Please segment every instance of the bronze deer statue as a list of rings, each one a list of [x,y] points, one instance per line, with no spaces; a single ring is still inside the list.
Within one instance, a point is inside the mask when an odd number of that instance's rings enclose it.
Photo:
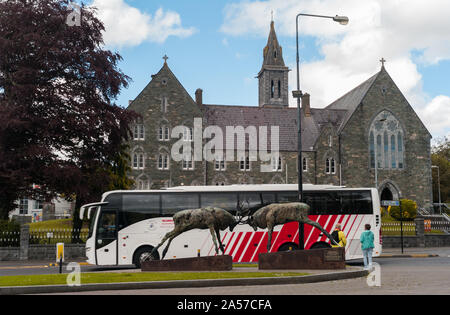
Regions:
[[[220,232],[228,228],[232,231],[241,221],[236,219],[233,215],[224,209],[213,207],[205,207],[205,208],[186,210],[178,212],[173,216],[175,226],[173,230],[165,235],[159,245],[152,250],[151,254],[143,258],[144,261],[151,258],[156,251],[168,240],[169,241],[165,248],[161,259],[164,259],[172,240],[179,235],[190,230],[197,229],[209,229],[215,246],[216,254],[219,254],[219,248],[217,244],[217,239],[218,239],[222,253],[224,254],[224,247],[221,241]]]
[[[291,222],[305,223],[314,226],[320,230],[336,245],[338,245],[330,234],[318,223],[309,219],[308,216],[310,206],[304,203],[297,202],[295,203],[271,204],[260,209],[250,216],[248,218],[245,222],[251,226],[255,231],[259,228],[269,230],[267,249],[270,252],[272,236],[273,230],[275,226]]]

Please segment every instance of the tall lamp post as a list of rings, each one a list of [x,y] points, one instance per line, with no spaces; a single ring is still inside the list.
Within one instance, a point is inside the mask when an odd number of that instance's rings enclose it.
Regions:
[[[439,209],[441,216],[442,214],[442,210],[441,199],[440,182],[440,175],[439,166],[433,165],[432,164],[432,168],[434,168],[438,170],[438,191],[439,205]]]
[[[301,99],[303,95],[300,86],[300,68],[299,45],[299,20],[300,16],[304,16],[330,19],[343,25],[347,25],[349,21],[349,18],[345,16],[325,16],[321,15],[305,14],[301,13],[296,16],[296,46],[297,82],[297,90],[293,91],[293,97],[297,99],[298,125],[298,200],[303,203],[303,182],[302,175],[303,169],[302,152],[301,129]],[[304,249],[304,244],[303,240],[304,228],[302,224],[300,224],[299,231],[299,245],[300,249]]]

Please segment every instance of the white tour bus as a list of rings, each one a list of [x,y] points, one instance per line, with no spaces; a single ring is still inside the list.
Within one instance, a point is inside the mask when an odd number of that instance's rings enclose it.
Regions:
[[[237,206],[243,204],[253,212],[268,204],[298,201],[298,185],[283,184],[285,185],[246,185],[177,187],[160,190],[138,191],[113,191],[103,194],[101,202],[85,205],[80,210],[81,219],[86,211],[91,223],[86,248],[87,262],[96,265],[140,265],[140,257],[150,252],[174,226],[172,215],[178,211],[209,206],[220,207],[235,215]],[[304,202],[311,206],[309,218],[316,221],[330,234],[338,223],[342,225],[342,229],[347,238],[346,253],[346,260],[362,258],[362,254],[359,238],[366,224],[370,224],[375,235],[374,257],[381,255],[381,228],[380,203],[377,190],[373,188],[349,188],[330,186],[304,185]],[[266,252],[268,235],[267,230],[254,231],[249,225],[238,225],[231,233],[228,229],[220,233],[225,249],[225,253],[232,256],[234,262],[257,262],[259,253]],[[330,247],[330,242],[318,229],[294,222],[275,227],[273,235],[271,252],[283,251],[291,249],[308,249]],[[174,239],[166,255],[166,259],[191,257],[215,255],[214,245],[209,230],[196,229],[182,234]],[[158,260],[165,246],[162,246],[153,258]]]

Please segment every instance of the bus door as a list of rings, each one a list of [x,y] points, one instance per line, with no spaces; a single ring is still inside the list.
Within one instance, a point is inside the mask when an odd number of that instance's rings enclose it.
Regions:
[[[118,210],[107,210],[102,209],[97,225],[96,238],[96,259],[98,265],[117,265],[117,248],[118,244],[117,240],[118,230]]]

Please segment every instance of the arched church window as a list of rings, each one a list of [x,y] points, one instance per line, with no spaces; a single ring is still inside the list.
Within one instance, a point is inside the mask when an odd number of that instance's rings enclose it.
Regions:
[[[398,132],[397,137],[398,141],[398,168],[403,169],[404,167],[403,147],[403,136],[401,132]]]
[[[404,168],[404,151],[403,142],[404,132],[397,118],[390,111],[383,111],[378,114],[372,122],[369,132],[369,164],[371,168],[386,169],[400,169]]]
[[[278,80],[278,98],[281,98],[281,82],[282,81]]]
[[[274,82],[275,81],[271,80],[271,98],[274,98],[275,90]]]
[[[372,132],[370,132],[370,166],[371,168],[375,168],[375,142],[374,133]]]

